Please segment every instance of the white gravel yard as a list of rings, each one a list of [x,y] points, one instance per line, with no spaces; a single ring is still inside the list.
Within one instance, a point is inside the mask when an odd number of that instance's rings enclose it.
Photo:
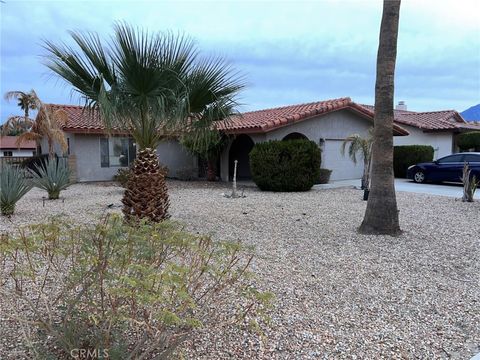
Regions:
[[[325,190],[302,193],[269,193],[247,188],[245,198],[231,199],[222,197],[222,192],[228,191],[226,185],[195,182],[169,182],[172,217],[185,223],[190,230],[210,233],[218,238],[241,241],[249,245],[255,245],[257,256],[252,266],[258,277],[258,287],[276,293],[275,307],[271,314],[272,320],[263,342],[237,328],[228,328],[216,332],[205,330],[186,345],[185,356],[193,359],[258,358],[262,359],[401,358],[435,359],[442,358],[468,359],[480,350],[480,203],[463,203],[453,198],[407,193],[398,193],[402,229],[404,233],[398,237],[358,235],[355,231],[362,219],[366,204],[360,191],[348,189]],[[114,212],[119,210],[122,188],[107,184],[76,184],[61,194],[65,201],[46,202],[42,207],[42,191],[33,190],[17,204],[17,214],[10,220],[0,219],[0,231],[5,231],[23,223],[44,221],[49,214],[62,214],[78,221],[90,222],[101,214],[107,205],[114,204]]]

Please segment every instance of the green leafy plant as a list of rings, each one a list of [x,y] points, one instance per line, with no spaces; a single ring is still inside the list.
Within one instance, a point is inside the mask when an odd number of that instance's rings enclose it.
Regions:
[[[316,182],[318,184],[328,184],[329,182],[332,171],[333,170],[322,168],[320,168],[319,171],[319,176]]]
[[[480,151],[480,131],[472,131],[474,132],[469,132],[458,135],[457,140],[457,144],[460,149],[465,151],[466,150],[474,149],[476,151]]]
[[[119,183],[120,185],[121,186],[125,188],[127,184],[131,171],[131,169],[130,168],[126,169],[124,168],[120,168],[114,176],[113,180]]]
[[[406,177],[408,167],[415,164],[425,162],[429,162],[433,160],[434,150],[432,146],[426,145],[407,145],[403,146],[394,146],[394,173],[395,177],[404,178]]]
[[[250,153],[250,164],[253,181],[261,190],[274,191],[307,191],[318,181],[321,162],[321,151],[315,142],[307,140],[288,140],[286,141],[272,141],[259,143],[255,145]]]
[[[16,203],[32,188],[25,176],[24,170],[18,167],[13,167],[9,165],[6,165],[0,169],[0,206],[1,214],[8,217],[14,213]]]
[[[30,174],[33,176],[32,182],[34,186],[47,191],[49,199],[58,199],[61,191],[67,188],[70,184],[70,171],[64,159],[49,159],[46,163],[35,166],[34,170],[30,170]]]
[[[24,334],[32,334],[26,342],[32,358],[67,358],[75,348],[107,353],[110,359],[167,359],[185,339],[193,336],[195,330],[204,327],[224,326],[231,323],[236,326],[251,324],[257,329],[266,315],[272,299],[271,294],[260,292],[251,285],[251,274],[248,269],[253,256],[251,250],[233,242],[214,241],[208,236],[198,236],[183,231],[179,224],[168,221],[157,223],[140,222],[134,226],[127,225],[121,216],[109,215],[93,226],[74,226],[54,220],[46,224],[34,225],[9,235],[0,242],[0,278],[5,279],[0,284],[2,300],[5,304],[20,304],[17,314],[12,310],[11,316],[24,326]],[[27,307],[34,315],[26,315]]]
[[[346,149],[348,144],[348,154],[353,163],[357,165],[357,154],[360,154],[363,160],[364,167],[363,172],[361,185],[362,189],[368,189],[370,181],[370,175],[371,153],[373,141],[373,128],[371,128],[367,137],[363,137],[357,134],[353,134],[348,136],[342,143],[341,152],[342,156],[345,156]]]

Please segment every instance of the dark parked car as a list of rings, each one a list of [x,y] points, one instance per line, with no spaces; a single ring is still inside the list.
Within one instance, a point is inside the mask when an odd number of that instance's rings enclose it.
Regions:
[[[471,171],[471,176],[475,175],[477,179],[480,179],[480,152],[469,152],[467,153],[459,153],[447,156],[444,157],[432,162],[422,163],[410,166],[407,172],[407,178],[412,180],[418,183],[422,183],[426,181],[439,182],[445,181],[450,182],[461,182],[462,174],[465,161],[469,164]]]

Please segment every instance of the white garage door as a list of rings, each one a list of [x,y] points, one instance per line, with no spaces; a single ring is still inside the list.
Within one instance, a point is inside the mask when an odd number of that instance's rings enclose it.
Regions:
[[[356,166],[348,156],[348,147],[346,150],[345,158],[341,153],[342,140],[326,140],[323,148],[322,157],[322,168],[332,169],[331,180],[337,180],[358,179],[362,177],[363,169],[363,158],[357,158],[357,164]]]

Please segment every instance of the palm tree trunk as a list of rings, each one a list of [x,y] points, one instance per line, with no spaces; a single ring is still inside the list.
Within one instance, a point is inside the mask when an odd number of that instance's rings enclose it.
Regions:
[[[169,202],[165,177],[165,172],[160,166],[155,149],[151,148],[146,148],[139,151],[132,167],[131,174],[128,179],[125,192],[122,200],[123,206],[123,212],[127,221],[136,221],[140,219],[144,219],[155,222],[161,221],[169,217],[168,212]]]
[[[380,33],[380,39],[377,57],[377,67],[375,95],[374,138],[372,149],[372,168],[371,187],[364,219],[359,229],[362,234],[382,234],[395,235],[400,233],[400,229],[394,183],[393,166],[393,120],[394,78],[396,57],[400,4],[400,0],[384,0],[383,11]]]

